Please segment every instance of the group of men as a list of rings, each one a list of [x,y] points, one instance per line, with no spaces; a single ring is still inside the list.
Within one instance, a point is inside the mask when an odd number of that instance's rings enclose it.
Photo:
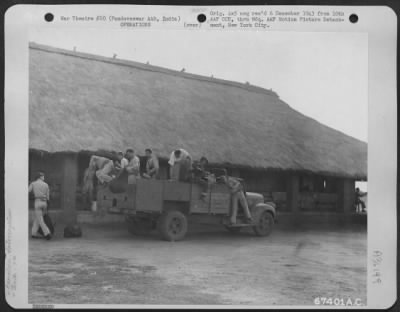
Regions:
[[[157,157],[150,148],[145,149],[146,159],[146,170],[141,176],[140,171],[140,161],[132,149],[127,149],[125,156],[122,152],[116,153],[116,158],[112,160],[107,158],[94,155],[90,160],[89,166],[85,175],[84,192],[93,189],[93,178],[96,176],[100,184],[106,184],[119,177],[125,170],[128,175],[128,184],[135,184],[137,180],[141,178],[152,179],[159,179],[159,161]],[[206,157],[201,157],[199,161],[193,161],[192,156],[184,149],[180,148],[171,152],[168,162],[169,166],[169,180],[188,182],[193,181],[205,185],[211,183],[215,178],[207,171],[208,161]],[[238,179],[226,175],[219,179],[228,186],[231,193],[232,199],[232,211],[230,221],[231,224],[235,224],[237,216],[239,202],[243,208],[247,221],[251,223],[252,219],[242,185]]]

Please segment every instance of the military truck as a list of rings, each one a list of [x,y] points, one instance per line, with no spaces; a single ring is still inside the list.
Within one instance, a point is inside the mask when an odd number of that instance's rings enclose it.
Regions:
[[[237,233],[246,227],[250,227],[257,236],[266,236],[271,233],[276,216],[275,204],[271,202],[265,203],[263,195],[246,191],[246,196],[253,221],[252,223],[246,223],[242,209],[239,205],[236,225],[229,224],[229,217],[231,209],[231,197],[228,187],[217,179],[212,183],[181,182],[168,180],[138,179],[136,184],[127,184],[123,191],[115,192],[112,187],[100,187],[97,192],[97,204],[100,209],[104,209],[111,213],[124,214],[128,229],[133,234],[142,234],[156,229],[164,240],[171,241],[178,241],[184,239],[188,230],[188,219],[195,219],[200,222],[222,224],[230,233]]]

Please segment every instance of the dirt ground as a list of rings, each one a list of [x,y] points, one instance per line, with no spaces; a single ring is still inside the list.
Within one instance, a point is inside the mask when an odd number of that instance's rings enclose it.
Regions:
[[[177,242],[160,241],[156,233],[139,237],[130,235],[123,225],[83,225],[83,238],[63,239],[60,226],[53,240],[49,241],[31,239],[29,243],[29,302],[39,304],[75,303],[134,304],[202,304],[269,305],[313,305],[314,297],[323,297],[361,299],[362,304],[366,304],[367,233],[365,227],[356,224],[351,228],[323,227],[311,230],[287,228],[278,225],[270,237],[256,237],[250,231],[238,234],[230,234],[222,227],[206,225],[193,225],[185,241]]]

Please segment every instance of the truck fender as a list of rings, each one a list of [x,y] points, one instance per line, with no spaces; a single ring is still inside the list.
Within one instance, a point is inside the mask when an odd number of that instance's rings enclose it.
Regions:
[[[274,219],[276,217],[276,213],[275,204],[273,203],[267,202],[269,203],[261,203],[257,204],[254,208],[257,210],[264,210],[269,212],[273,215]]]

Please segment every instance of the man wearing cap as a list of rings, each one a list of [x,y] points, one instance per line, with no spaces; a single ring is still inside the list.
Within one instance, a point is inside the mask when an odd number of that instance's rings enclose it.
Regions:
[[[28,188],[29,192],[33,192],[34,198],[34,211],[35,213],[34,218],[31,235],[32,235],[32,238],[42,238],[42,236],[38,233],[39,227],[42,229],[44,236],[47,240],[51,240],[51,235],[50,231],[45,223],[43,218],[43,214],[47,212],[47,202],[49,199],[49,188],[48,184],[44,180],[44,172],[38,172],[35,181],[30,184]]]

